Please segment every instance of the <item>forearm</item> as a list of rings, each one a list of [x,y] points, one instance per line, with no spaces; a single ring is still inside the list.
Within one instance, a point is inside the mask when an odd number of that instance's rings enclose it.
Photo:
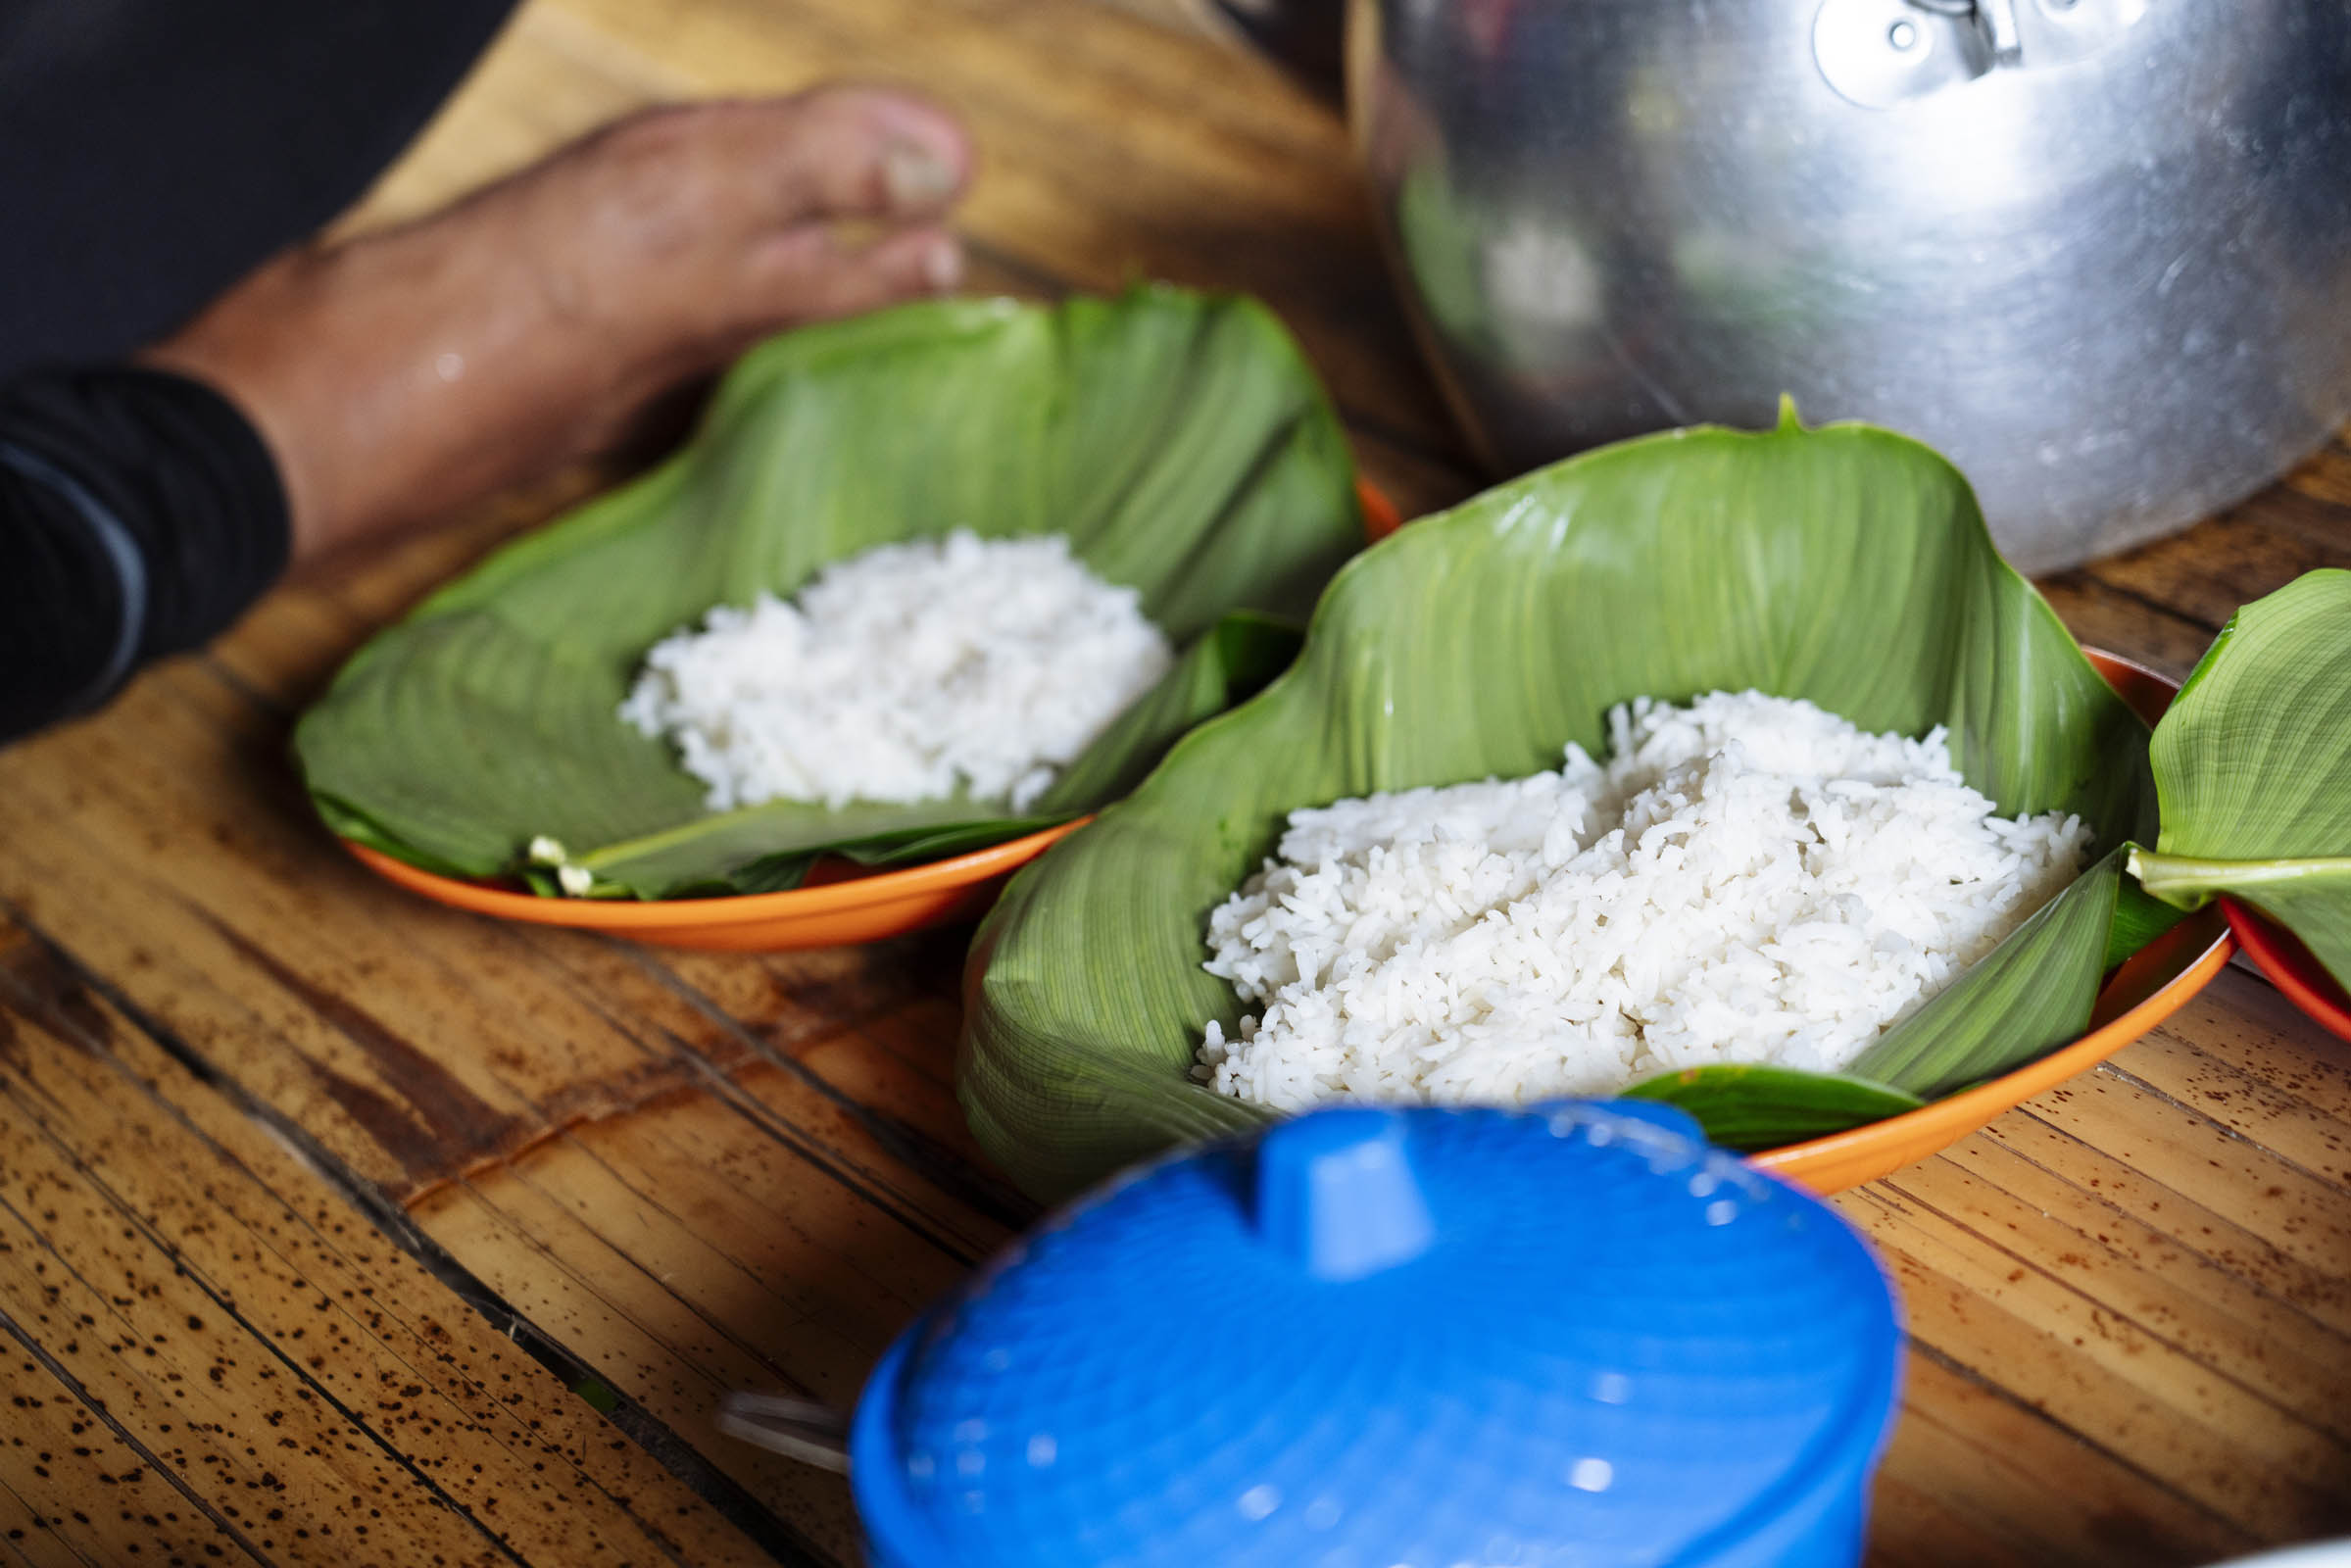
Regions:
[[[146,662],[199,645],[225,628],[282,570],[288,554],[287,504],[270,455],[246,419],[217,392],[183,377],[147,368],[34,373],[0,386],[0,743],[95,707]]]

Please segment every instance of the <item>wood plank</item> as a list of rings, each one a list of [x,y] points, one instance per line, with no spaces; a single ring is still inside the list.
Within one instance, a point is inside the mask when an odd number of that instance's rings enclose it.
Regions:
[[[2346,1258],[2351,1256],[2351,1221],[2334,1187],[2277,1161],[2258,1148],[2218,1129],[2211,1120],[2137,1083],[2129,1074],[2137,1059],[2126,1053],[2111,1066],[2080,1077],[2034,1102],[2033,1112],[2109,1156],[2131,1176],[2107,1180],[2100,1192],[2130,1202],[2138,1217],[2228,1266],[2263,1270],[2273,1253],[2307,1271],[2309,1287],[2289,1297],[2316,1311],[2339,1312]]]
[[[2083,571],[2040,579],[2036,584],[2080,643],[2137,662],[2176,682],[2183,681],[2210,644],[2217,628],[2175,612],[2147,599],[2119,588]]]
[[[0,1562],[15,1568],[91,1568],[92,1560],[78,1551],[55,1527],[50,1519],[36,1512],[8,1481],[6,1473],[0,1473]],[[18,1461],[27,1465],[41,1461],[33,1459]]]
[[[424,1205],[423,1223],[456,1253],[482,1258],[484,1279],[533,1320],[544,1323],[615,1390],[623,1391],[671,1430],[700,1447],[709,1461],[790,1524],[797,1540],[828,1561],[854,1561],[855,1518],[845,1485],[836,1477],[719,1437],[710,1422],[721,1396],[736,1389],[813,1393],[718,1334],[650,1274],[574,1223],[509,1171],[438,1191]]]
[[[9,1410],[7,1430],[11,1460],[5,1468],[12,1519],[10,1539],[37,1561],[104,1564],[121,1561],[134,1551],[166,1561],[220,1555],[245,1559],[226,1521],[175,1488],[172,1477],[147,1452],[130,1448],[73,1386],[58,1378],[44,1346],[36,1361],[23,1342],[26,1326],[11,1314],[4,1320],[10,1368],[4,1379]]]
[[[2083,568],[2094,579],[2217,630],[2240,606],[2275,590],[2301,573],[2321,567],[2351,564],[2351,512],[2325,508],[2339,518],[2339,529],[2280,525],[2284,513],[2322,510],[2321,502],[2294,502],[2292,492],[2275,488],[2230,513],[2181,533]]]
[[[557,1154],[579,1161],[575,1179],[557,1183],[537,1172],[517,1172],[633,1259],[652,1259],[661,1248],[676,1250],[654,1270],[666,1281],[709,1280],[724,1293],[757,1288],[769,1319],[789,1319],[858,1352],[857,1380],[903,1323],[960,1280],[969,1263],[893,1220],[875,1205],[840,1202],[833,1184],[778,1140],[744,1137],[741,1116],[708,1097],[694,1096],[576,1132]],[[847,1399],[857,1385],[819,1376],[803,1385]],[[608,1191],[609,1207],[588,1196]]]
[[[784,1072],[780,1078],[744,1078],[743,1087],[759,1113],[794,1114],[778,1095],[799,1083],[857,1110],[870,1135],[908,1167],[923,1171],[955,1204],[927,1203],[922,1212],[947,1250],[972,1262],[1002,1244],[1009,1230],[1035,1216],[1035,1207],[986,1165],[954,1101],[952,1057],[961,1018],[955,997],[966,933],[951,930],[889,945],[892,965],[877,970],[871,956],[812,953],[769,956],[753,963],[683,953],[644,954],[642,961]]]
[[[1230,40],[1238,32],[1227,16],[1208,0],[1103,0],[1108,4],[1161,26]]]
[[[2274,988],[2254,976],[2231,970],[2115,1065],[2133,1082],[2155,1090],[2292,1167],[2351,1194],[2351,1061],[2332,1039],[2314,1029]]]
[[[2266,1252],[2247,1267],[2248,1240],[2225,1232],[2229,1262],[2146,1222],[2090,1186],[2118,1185],[2123,1166],[2033,1117],[2018,1117],[1954,1148],[1945,1157],[2024,1206],[2032,1217],[2016,1219],[2011,1244],[2032,1233],[2036,1263],[2077,1286],[2098,1279],[2103,1299],[2187,1347],[2211,1365],[2247,1356],[2258,1362],[2319,1363],[2320,1386],[2331,1385],[2351,1321],[2341,1309],[2342,1278],[2290,1267]],[[2341,1431],[2345,1416],[2311,1399],[2306,1391],[2264,1366],[2236,1374],[2273,1388],[2273,1396],[2303,1405],[2332,1430]]]
[[[95,928],[68,920],[69,934],[127,968],[141,942],[165,956],[131,976],[130,990],[177,1032],[201,1041],[241,1077],[260,1064],[253,1055],[290,1054],[341,1090],[335,1119],[299,1094],[282,1097],[290,1113],[336,1128],[339,1146],[396,1187],[415,1191],[531,1150],[557,1126],[636,1108],[704,1076],[720,1082],[748,1057],[736,1035],[699,1014],[609,945],[549,933],[519,934],[416,906],[416,917],[458,928],[445,955],[411,927],[399,938],[345,928],[329,908],[308,909],[299,924],[310,934],[264,962],[220,933],[189,895],[216,874],[249,882],[269,858],[221,853],[207,834],[166,835],[162,865],[119,861],[68,832],[43,840],[52,853],[98,855],[105,864],[32,865],[26,892],[66,875],[99,878],[111,891],[93,909]],[[941,1289],[975,1252],[941,1253],[899,1222],[866,1223],[867,1207],[827,1198],[849,1179],[965,1232],[1001,1235],[897,1168],[885,1149],[857,1130],[858,1107],[815,1093],[789,1074],[766,1071],[767,1082],[720,1120],[748,1153],[719,1152],[719,1168],[749,1163],[772,1178],[780,1131],[816,1155],[810,1212],[900,1241],[932,1258],[928,1280]],[[556,1328],[619,1390],[635,1392],[660,1353],[632,1364],[617,1344],[578,1327],[610,1314],[611,1283],[594,1268],[596,1302],[564,1301]],[[845,1541],[848,1527],[837,1491],[813,1513],[786,1508],[806,1472],[763,1484],[760,1493],[814,1539]],[[437,1231],[463,1260],[496,1281],[518,1240],[513,1228]],[[648,1407],[701,1430],[719,1384],[671,1381],[650,1391]],[[878,1340],[808,1382],[852,1396]],[[487,1052],[465,1050],[429,1072],[424,1040],[509,1041]],[[652,1071],[615,1055],[622,1041],[644,1052],[662,1041],[672,1053]],[[55,804],[60,820],[106,806],[108,788]],[[232,903],[245,908],[288,891],[241,885]],[[372,987],[367,1011],[331,1002],[332,993]],[[583,1012],[583,980],[601,979],[613,994]],[[583,1057],[581,1044],[602,1029],[615,1040],[603,1054]],[[469,997],[487,1010],[462,1018],[436,1013]],[[874,1320],[863,1302],[834,1317],[866,1325]],[[568,954],[562,965],[530,961],[550,948]],[[552,1026],[562,1031],[562,1051],[537,1047]],[[406,906],[414,901],[374,888],[372,898]],[[18,797],[15,804],[49,814],[51,803]],[[520,1291],[521,1299],[548,1305],[556,1297]],[[385,1054],[407,1064],[382,1077]],[[413,1017],[403,1000],[415,995],[424,1013]],[[692,1053],[705,1070],[699,1076],[681,1063]],[[898,1300],[891,1321],[911,1311],[912,1301]],[[711,1159],[711,1141],[698,1137],[701,1159]],[[737,1215],[729,1223],[756,1226],[758,1215]]]
[[[1882,1472],[1888,1480],[1941,1503],[1946,1515],[1966,1519],[2000,1543],[1998,1549],[1972,1543],[1964,1561],[2101,1565],[2135,1568],[2208,1563],[2251,1548],[2256,1538],[2147,1477],[2007,1393],[1931,1353],[1913,1352],[1906,1367],[1903,1412]],[[1882,1515],[1872,1533],[1873,1552],[1889,1536],[1906,1541],[1914,1529]],[[1914,1530],[1939,1535],[1941,1520],[1924,1517]]]
[[[68,1163],[45,1154],[22,1121],[24,1105],[13,1097],[0,1115],[0,1154],[11,1172],[0,1205],[0,1311],[39,1343],[73,1384],[72,1400],[53,1398],[38,1414],[100,1405],[157,1433],[152,1456],[201,1494],[220,1532],[264,1560],[329,1563],[354,1544],[372,1555],[378,1532],[400,1541],[400,1554],[486,1565],[504,1559],[492,1535],[471,1516],[449,1508],[352,1413],[334,1405],[249,1334],[220,1298],[178,1270],[161,1250],[121,1237],[121,1217]],[[304,1537],[265,1530],[269,1509],[311,1522]],[[87,1491],[52,1506],[79,1518],[98,1498]],[[97,1472],[61,1466],[58,1473],[88,1489]],[[52,1424],[45,1442],[63,1444]]]
[[[2332,1255],[2322,1250],[2316,1259],[2295,1256],[2191,1196],[2181,1193],[2091,1141],[2098,1123],[2076,1119],[2067,1103],[2046,1096],[2024,1113],[2004,1118],[1984,1134],[1984,1143],[2011,1154],[2049,1185],[2045,1195],[2093,1243],[2163,1271],[2183,1288],[2232,1294],[2240,1289],[2284,1304],[2329,1334],[2351,1332],[2351,1291]],[[2020,1194],[2034,1191],[2035,1183],[2011,1166],[2003,1176]],[[1960,1152],[1971,1164],[1981,1156],[1972,1143]]]
[[[38,1315],[76,1294],[95,1322],[40,1342],[119,1420],[144,1412],[157,1462],[183,1478],[273,1493],[274,1520],[234,1493],[208,1498],[224,1519],[287,1525],[260,1549],[299,1560],[348,1509],[355,1490],[392,1519],[477,1520],[436,1548],[573,1562],[613,1555],[639,1561],[755,1562],[758,1548],[386,1237],[282,1146],[156,1050],[122,1016],[89,997],[36,949],[15,936],[0,967],[8,1044],[0,1050],[0,1150],[17,1280],[0,1297]],[[138,1466],[119,1458],[110,1471],[118,1480]]]
[[[2292,471],[2282,481],[2285,487],[2303,496],[2351,513],[2351,446],[2339,435]]]
[[[2179,1494],[2254,1534],[2291,1539],[2316,1534],[2342,1521],[2346,1470],[2341,1446],[2234,1386],[2212,1376],[2143,1331],[2067,1294],[2000,1253],[1983,1237],[1875,1185],[1842,1201],[1840,1208],[1877,1245],[1901,1287],[1912,1335],[1956,1364],[1997,1383]]]
[[[2089,1355],[2114,1361],[2134,1384],[2154,1378],[2168,1395],[2180,1380],[2210,1373],[2244,1398],[2260,1425],[2278,1431],[2305,1423],[2351,1460],[2351,1348],[2339,1335],[2315,1331],[2307,1315],[2218,1271],[2151,1268],[2108,1244],[2093,1243],[2073,1221],[2033,1202],[2051,1190],[1986,1141],[1970,1140],[1961,1151],[1921,1163],[1887,1180],[1884,1189],[1980,1242],[1984,1295],[2013,1304],[2032,1299],[2019,1313],[2061,1334],[2086,1327],[2098,1338]],[[1999,1177],[2013,1179],[2032,1196],[2005,1190]],[[2135,1331],[2142,1339],[2110,1337],[2117,1327]]]
[[[2003,1535],[1998,1521],[1954,1509],[1941,1499],[1920,1491],[1904,1478],[1882,1472],[1873,1491],[1865,1568],[1954,1568],[2015,1560],[2017,1545]]]

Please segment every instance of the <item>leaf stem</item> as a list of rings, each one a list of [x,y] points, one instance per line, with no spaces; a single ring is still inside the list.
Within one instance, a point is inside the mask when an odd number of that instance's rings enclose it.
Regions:
[[[2351,858],[2310,858],[2262,860],[2227,860],[2172,856],[2132,847],[2127,867],[2147,893],[2182,908],[2198,908],[2218,893],[2292,884],[2322,877],[2351,877]]]

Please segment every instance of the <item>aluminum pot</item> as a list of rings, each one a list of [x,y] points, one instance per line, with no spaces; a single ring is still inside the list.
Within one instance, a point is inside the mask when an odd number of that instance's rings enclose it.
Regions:
[[[2259,488],[2351,415],[2351,0],[1350,0],[1347,46],[1349,107],[1391,254],[1441,380],[1487,462],[1507,472],[1635,433],[1702,420],[1765,426],[1787,391],[1809,421],[1861,417],[1910,432],[1942,450],[1975,481],[2001,546],[2027,571],[2057,569],[2176,528]]]

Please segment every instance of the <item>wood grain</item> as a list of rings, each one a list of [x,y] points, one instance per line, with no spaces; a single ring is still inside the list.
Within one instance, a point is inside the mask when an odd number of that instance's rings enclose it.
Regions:
[[[584,472],[282,586],[211,649],[144,676],[105,714],[0,755],[0,1562],[851,1563],[856,1546],[845,1488],[715,1434],[710,1410],[729,1388],[777,1388],[847,1404],[881,1347],[924,1304],[1034,1216],[972,1149],[951,1090],[960,932],[834,953],[721,958],[493,924],[414,901],[362,873],[318,829],[284,760],[291,719],[367,634],[484,550],[610,476]],[[2232,969],[2155,1036],[1934,1158],[1839,1200],[1902,1285],[1912,1342],[1903,1412],[1877,1493],[1872,1564],[2194,1565],[2268,1543],[2351,1528],[2351,1065],[2261,980]],[[1292,324],[1343,406],[1364,469],[1414,514],[1475,488],[1387,291],[1337,120],[1224,40],[1158,27],[1171,0],[535,0],[345,231],[411,219],[620,112],[679,96],[790,89],[843,73],[917,82],[968,117],[987,163],[965,221],[979,287],[1046,298],[1145,273],[1264,294]],[[2338,444],[2224,517],[2044,585],[2078,636],[2179,676],[2236,604],[2312,565],[2351,564],[2351,453]]]
[[[11,927],[0,929],[0,1322],[12,1341],[9,1491],[52,1533],[99,1563],[143,1549],[194,1557],[226,1543],[266,1561],[759,1561],[761,1554],[712,1508],[454,1292],[393,1209],[371,1222],[341,1185],[92,991],[67,960]]]

